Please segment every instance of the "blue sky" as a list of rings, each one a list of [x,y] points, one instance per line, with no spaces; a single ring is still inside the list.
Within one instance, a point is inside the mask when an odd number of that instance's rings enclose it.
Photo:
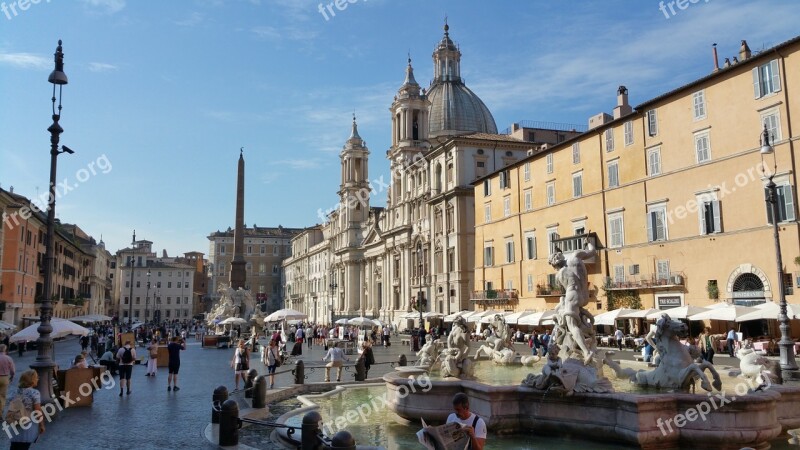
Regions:
[[[738,54],[740,41],[745,38],[754,52],[797,36],[800,11],[795,0],[700,0],[683,10],[648,0],[569,1],[352,0],[334,16],[319,13],[319,0],[44,0],[29,4],[0,0],[0,57],[0,186],[31,197],[48,190],[51,85],[47,83],[57,39],[64,39],[65,69],[70,81],[64,89],[61,142],[77,152],[59,157],[58,178],[75,187],[57,200],[57,215],[65,222],[76,223],[98,239],[101,234],[111,252],[130,244],[132,230],[172,255],[194,250],[208,253],[208,233],[233,226],[236,164],[240,147],[246,148],[246,224],[264,226],[306,227],[319,222],[318,211],[334,208],[339,181],[338,153],[349,134],[352,112],[357,113],[360,133],[371,149],[370,178],[389,177],[385,152],[390,144],[390,103],[403,78],[408,51],[413,59],[417,81],[426,87],[432,75],[431,54],[442,33],[443,17],[448,16],[450,35],[462,49],[462,76],[491,110],[501,131],[515,121],[530,120],[585,124],[590,115],[613,110],[617,86],[626,84],[635,105],[712,71],[711,43],[717,43],[721,60]],[[386,192],[379,192],[371,203],[383,206]]]

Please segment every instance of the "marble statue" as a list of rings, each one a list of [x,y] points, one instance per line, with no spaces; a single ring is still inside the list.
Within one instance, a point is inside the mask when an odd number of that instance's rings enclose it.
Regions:
[[[537,362],[541,360],[541,357],[537,355],[526,355],[520,357],[520,363],[525,366],[532,366]]]
[[[555,326],[553,335],[548,346],[548,359],[540,375],[530,374],[522,383],[527,386],[570,395],[576,392],[614,392],[609,380],[603,376],[602,367],[604,361],[596,359],[597,351],[593,316],[586,308],[589,298],[587,270],[584,261],[595,256],[595,250],[592,244],[586,241],[583,250],[577,251],[567,259],[558,248],[548,261],[557,270],[556,279],[563,287],[565,294],[561,297],[554,316]]]
[[[418,359],[415,365],[417,366],[430,368],[432,366],[436,363],[443,348],[444,344],[438,339],[434,340],[427,340],[426,344],[423,346],[417,354]]]
[[[687,334],[687,326],[683,322],[671,320],[668,314],[664,313],[657,321],[653,341],[661,356],[659,363],[653,370],[646,371],[642,370],[636,371],[630,368],[622,369],[619,364],[606,357],[604,363],[613,369],[618,378],[628,378],[637,385],[682,390],[688,390],[694,387],[695,382],[699,380],[703,389],[709,391],[721,389],[721,381],[719,375],[713,365],[705,361],[698,363],[694,361],[687,347],[680,342],[679,337]],[[709,370],[713,378],[713,384],[709,381],[704,370]]]
[[[207,316],[207,325],[213,326],[220,321],[230,317],[240,317],[248,320],[255,314],[257,309],[255,300],[249,290],[240,289],[236,290],[225,284],[220,284],[218,291],[221,296],[219,301],[212,307],[211,311]]]
[[[459,317],[453,324],[452,330],[447,337],[447,348],[441,351],[440,356],[442,363],[440,373],[442,377],[469,378],[473,376],[474,369],[471,359],[468,358],[469,344],[469,336],[466,323],[464,319]]]
[[[494,356],[495,352],[501,352],[502,350],[510,347],[510,330],[508,325],[507,325],[503,315],[495,314],[491,322],[490,326],[493,331],[491,335],[486,338],[485,343],[476,352],[473,359],[479,359],[484,355],[491,357],[496,360],[497,358]]]
[[[780,368],[776,371],[768,358],[755,352],[748,341],[745,347],[740,349],[736,352],[736,356],[740,361],[740,376],[749,379],[755,380],[755,382],[761,385],[770,385],[774,383],[780,383]]]

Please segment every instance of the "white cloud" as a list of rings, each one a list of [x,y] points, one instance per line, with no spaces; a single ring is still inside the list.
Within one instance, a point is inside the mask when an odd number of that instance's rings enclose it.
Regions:
[[[114,71],[118,69],[118,67],[114,65],[106,63],[95,62],[91,62],[88,67],[90,71],[95,72],[103,72]]]
[[[102,13],[109,14],[114,14],[125,8],[126,4],[126,0],[82,0],[84,4],[88,7],[94,8]]]
[[[30,69],[45,69],[53,65],[52,60],[41,56],[28,53],[0,53],[0,64],[9,65],[17,68]]]

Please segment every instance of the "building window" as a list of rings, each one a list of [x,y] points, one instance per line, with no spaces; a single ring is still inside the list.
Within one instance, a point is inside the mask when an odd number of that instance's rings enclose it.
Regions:
[[[124,304],[126,304],[126,306],[129,302],[129,297],[126,296],[124,299]]]
[[[167,288],[172,288],[172,282],[167,282]]]
[[[248,245],[247,248],[247,254],[250,255],[252,254],[252,246]]]
[[[265,274],[266,272],[266,263],[262,262],[260,263],[259,264],[259,274]]]
[[[156,284],[156,288],[161,288],[161,283],[162,283],[161,281],[157,281]]]
[[[670,269],[669,260],[656,260],[656,278],[660,281],[664,281],[669,280],[670,276]]]
[[[491,205],[492,204],[488,203],[484,205],[484,218],[485,223],[487,223],[491,222]]]
[[[781,90],[778,65],[778,60],[773,60],[752,70],[754,89],[754,94],[757,99]]]
[[[547,230],[549,256],[552,256],[555,252],[555,241],[559,239],[560,237],[557,231],[557,228],[551,228]]]
[[[771,143],[774,143],[781,140],[780,118],[778,110],[772,110],[768,112],[762,113],[761,119],[762,125],[766,127]]]
[[[261,255],[265,255],[266,253],[266,247],[265,245],[261,245],[260,248],[260,253]]]
[[[546,156],[546,173],[548,174],[552,174],[554,169],[553,158],[553,154],[549,152]]]
[[[532,209],[532,190],[527,188],[524,192],[524,210],[527,211],[531,211]]]
[[[657,136],[658,132],[657,114],[655,109],[652,109],[647,112],[648,132],[649,136]]]
[[[614,151],[614,138],[613,129],[610,128],[605,131],[605,138],[606,152],[610,152]]]
[[[629,146],[634,143],[633,126],[633,121],[627,121],[624,125],[624,145]]]
[[[661,175],[660,146],[652,149],[648,150],[648,167],[649,175],[652,176]]]
[[[697,163],[702,163],[706,162],[710,160],[710,149],[709,132],[703,132],[701,133],[695,134],[694,139],[695,143],[696,155]]]
[[[666,205],[659,205],[657,206],[652,206],[648,208],[647,226],[648,240],[650,242],[663,241],[667,240],[668,236],[666,217]]]
[[[279,251],[279,247],[278,245],[274,245],[273,248],[273,256],[278,256]]]
[[[532,274],[528,274],[527,277],[527,291],[529,292],[533,292],[533,286],[534,288],[533,280],[533,276]]]
[[[607,163],[608,181],[608,187],[613,188],[618,187],[620,183],[619,176],[618,164],[618,160],[614,160]]]
[[[777,185],[776,191],[777,195],[778,217],[778,222],[795,221],[795,210],[792,186],[788,184]],[[773,223],[773,217],[772,204],[767,203],[767,216],[769,225]]]
[[[510,263],[514,262],[514,244],[512,239],[507,239],[505,243],[506,258],[505,261],[506,263]]]
[[[720,202],[712,199],[701,199],[698,201],[699,207],[700,231],[701,235],[705,235],[722,232],[721,225],[721,215]]]
[[[614,282],[619,284],[624,282],[625,278],[624,265],[615,265],[613,266],[614,276]]]
[[[706,106],[705,101],[704,90],[700,90],[702,91],[695,92],[692,97],[693,98],[694,118],[696,120],[706,119]]]
[[[487,243],[485,243],[484,250],[484,266],[493,266],[493,247],[491,242]]]
[[[550,182],[546,184],[547,206],[554,205],[556,201],[555,184],[554,182]]]
[[[528,233],[525,235],[526,251],[526,259],[531,260],[536,259],[536,241],[534,233]]]
[[[572,174],[573,186],[573,198],[577,198],[582,196],[582,172]]]
[[[609,248],[618,248],[624,246],[624,225],[622,212],[608,215],[609,231]]]
[[[526,162],[523,167],[523,173],[524,181],[530,181],[530,162]]]
[[[484,180],[483,184],[484,190],[484,196],[488,196],[491,195],[491,180],[489,179],[485,180]]]
[[[499,173],[500,189],[505,189],[510,188],[510,171],[508,170],[504,170]]]
[[[507,217],[511,215],[511,209],[510,200],[511,200],[509,196],[507,196],[503,198],[503,211],[504,217]]]
[[[272,273],[274,274],[278,274],[279,270],[279,266],[277,265],[273,265]]]

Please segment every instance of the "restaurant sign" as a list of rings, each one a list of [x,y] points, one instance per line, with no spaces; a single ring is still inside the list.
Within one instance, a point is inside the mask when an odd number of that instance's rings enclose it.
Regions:
[[[663,296],[658,298],[658,308],[663,310],[666,309],[676,308],[682,306],[682,300],[680,296]]]

